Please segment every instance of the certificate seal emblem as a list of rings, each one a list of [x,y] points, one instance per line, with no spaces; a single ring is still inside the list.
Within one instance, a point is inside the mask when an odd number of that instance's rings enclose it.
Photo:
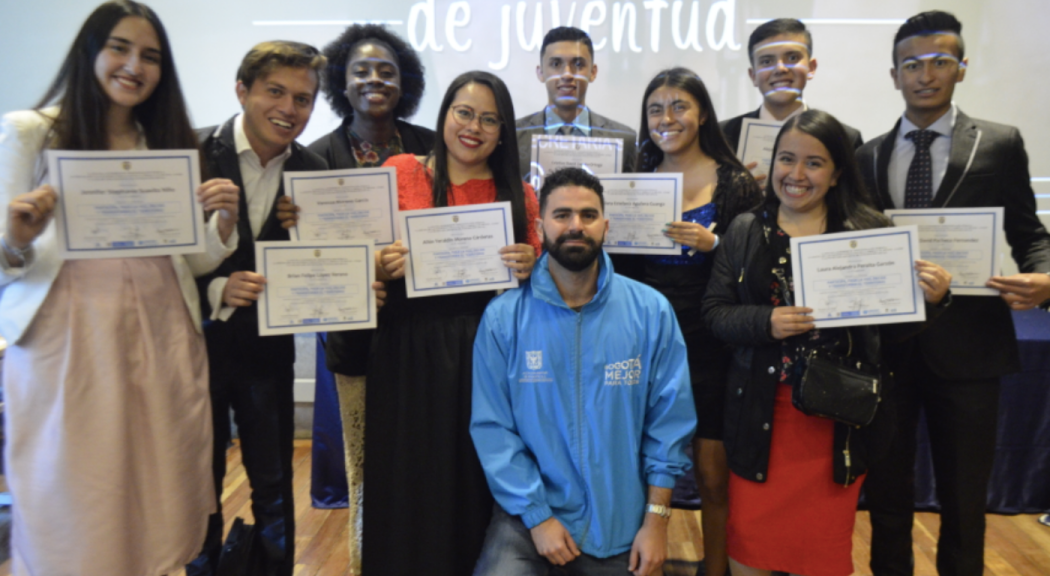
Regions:
[[[851,240],[849,244],[850,248],[856,248],[857,246],[857,241],[855,240]]]
[[[131,168],[131,162],[127,161],[123,161],[125,162],[122,162],[122,169],[128,172]]]
[[[940,224],[944,224],[945,222],[945,218],[944,216],[940,216],[939,218],[938,216],[938,223]]]
[[[458,223],[459,219],[459,217],[458,215],[454,215],[452,216],[452,220],[454,223]]]
[[[315,249],[314,252],[314,257],[317,258],[321,256],[321,250],[319,249]]]
[[[630,181],[629,183],[629,187],[631,188],[635,188],[636,184],[635,181]]]
[[[343,186],[344,184],[344,180],[343,178],[339,178],[338,180],[338,184],[339,186]]]

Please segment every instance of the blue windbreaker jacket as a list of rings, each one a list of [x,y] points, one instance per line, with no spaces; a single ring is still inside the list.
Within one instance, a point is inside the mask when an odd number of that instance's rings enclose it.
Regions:
[[[668,488],[692,466],[683,449],[693,436],[696,424],[685,346],[672,306],[656,290],[614,273],[609,257],[602,253],[597,295],[577,312],[566,306],[550,275],[546,254],[535,265],[530,283],[495,298],[486,309],[474,345],[471,433],[495,500],[511,515],[520,516],[529,529],[553,516],[566,527],[583,553],[606,558],[629,550],[643,519],[649,485]]]

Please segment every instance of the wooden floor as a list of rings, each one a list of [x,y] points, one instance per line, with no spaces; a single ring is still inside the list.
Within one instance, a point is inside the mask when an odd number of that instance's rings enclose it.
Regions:
[[[295,576],[341,576],[347,573],[347,514],[345,509],[320,510],[310,507],[310,440],[296,441],[294,456],[294,481],[297,518],[296,557]],[[1050,528],[1037,523],[1035,515],[1000,516],[988,515],[984,576],[1027,576],[1050,575]],[[674,510],[669,529],[669,560],[665,566],[665,576],[694,576],[698,560],[702,557],[699,544],[701,537],[700,512]],[[235,516],[251,519],[248,482],[240,458],[240,450],[235,446],[227,453],[228,471],[224,486],[223,499],[228,528]],[[939,526],[939,515],[919,512],[914,525],[916,576],[935,576],[936,537]],[[868,567],[868,543],[870,539],[870,525],[866,512],[858,512],[854,538],[854,556],[855,576],[871,576]],[[0,566],[0,576],[11,576],[9,562]],[[180,572],[172,576],[185,576]]]

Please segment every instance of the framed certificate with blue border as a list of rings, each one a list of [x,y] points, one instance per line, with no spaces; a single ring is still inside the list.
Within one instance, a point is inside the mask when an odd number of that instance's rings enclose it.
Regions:
[[[376,328],[377,309],[375,295],[371,287],[375,279],[374,243],[371,239],[352,242],[255,242],[257,271],[266,278],[266,283],[257,305],[260,336],[325,331]]]
[[[1000,274],[1002,263],[1004,244],[1002,237],[1004,210],[1001,206],[982,208],[943,208],[888,210],[884,213],[897,225],[916,225],[919,231],[920,258],[938,264],[952,274],[950,288],[955,295],[1000,296],[1000,291],[984,286],[991,277]]]
[[[532,136],[530,172],[532,176],[530,182],[538,192],[546,175],[560,168],[571,167],[580,167],[593,174],[609,174],[622,172],[623,140],[619,138],[607,138],[559,135],[536,134]]]
[[[202,207],[195,194],[200,184],[199,154],[197,150],[129,151],[74,151],[48,150],[47,157],[51,182],[58,193],[55,222],[61,256],[65,259],[140,257],[198,253],[205,251],[206,226]]]
[[[505,266],[498,251],[502,247],[515,244],[510,202],[491,203],[426,209],[400,212],[402,239],[409,251],[406,257],[405,271],[406,295],[411,298],[447,294],[516,288],[519,282],[510,269]]]
[[[925,321],[924,294],[920,288],[914,266],[919,257],[918,230],[914,225],[852,232],[825,234],[790,239],[795,305],[813,309],[814,324],[819,328]]]
[[[683,176],[679,173],[632,173],[612,175],[599,175],[603,188],[605,215],[609,222],[609,229],[603,246],[606,252],[626,254],[681,255],[683,247],[663,233],[667,223],[680,221],[682,217],[683,199]]]
[[[289,230],[294,240],[311,242],[322,241],[347,241],[372,238],[378,247],[389,245],[397,238],[396,226],[398,210],[396,169],[392,167],[381,167],[320,171],[284,172],[284,191],[300,209],[298,224]]]
[[[742,123],[738,145],[737,156],[745,166],[753,162],[757,164],[751,171],[754,176],[766,175],[770,173],[774,147],[776,139],[784,123],[773,120],[764,120],[753,118],[745,118]]]

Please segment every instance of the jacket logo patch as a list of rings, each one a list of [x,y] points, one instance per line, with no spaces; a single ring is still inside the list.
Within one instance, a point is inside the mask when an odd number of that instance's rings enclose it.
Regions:
[[[530,370],[538,370],[542,369],[542,350],[537,350],[535,351],[526,351],[527,367]]]
[[[525,370],[520,371],[518,378],[518,383],[549,383],[554,381],[549,371],[543,370],[543,350],[525,350]]]
[[[641,355],[636,357],[605,365],[605,380],[604,384],[608,386],[631,386],[639,384],[642,368]]]

